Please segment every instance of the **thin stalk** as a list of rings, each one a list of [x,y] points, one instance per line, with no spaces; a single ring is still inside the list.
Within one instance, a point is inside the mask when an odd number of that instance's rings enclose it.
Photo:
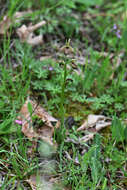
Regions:
[[[64,62],[64,74],[62,83],[61,96],[60,112],[61,120],[61,127],[63,128],[64,127],[64,123],[65,111],[64,105],[65,97],[65,92],[66,84],[67,70],[67,62]]]

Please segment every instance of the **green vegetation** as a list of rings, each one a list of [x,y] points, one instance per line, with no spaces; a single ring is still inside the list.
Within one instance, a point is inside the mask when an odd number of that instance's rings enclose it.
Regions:
[[[15,190],[32,189],[27,180],[34,174],[38,176],[42,166],[40,166],[44,158],[41,157],[38,145],[29,156],[28,152],[32,146],[32,142],[22,133],[22,127],[15,122],[19,114],[20,109],[25,102],[28,96],[37,100],[40,105],[50,114],[61,121],[61,128],[55,129],[54,140],[58,145],[57,150],[53,151],[53,158],[57,163],[57,168],[52,163],[52,169],[51,174],[52,178],[58,177],[58,183],[54,189],[63,189],[65,188],[75,190],[112,190],[127,189],[127,168],[126,164],[127,158],[127,128],[126,124],[127,114],[127,64],[126,60],[127,56],[127,28],[126,24],[127,14],[127,2],[123,0],[116,1],[96,0],[74,0],[70,1],[66,0],[31,0],[2,0],[0,7],[0,21],[6,14],[11,19],[17,11],[24,11],[31,10],[17,22],[12,22],[8,30],[1,36],[0,45],[0,131],[0,190]],[[89,114],[103,115],[111,119],[111,126],[97,132],[92,140],[85,142],[79,140],[86,135],[85,130],[77,131]],[[33,46],[26,43],[22,43],[17,34],[16,29],[24,24],[26,25],[38,23],[44,19],[47,23],[35,31],[35,35],[43,35],[43,43]],[[43,124],[36,115],[32,117],[33,109],[30,103],[28,109],[34,123],[39,127]],[[52,152],[46,143],[42,148],[46,151]],[[41,145],[40,138],[37,143]],[[47,161],[51,161],[49,156]]]

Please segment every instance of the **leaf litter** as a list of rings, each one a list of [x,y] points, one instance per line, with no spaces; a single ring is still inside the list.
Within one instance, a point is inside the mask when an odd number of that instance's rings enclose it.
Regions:
[[[29,140],[32,140],[34,138],[39,138],[43,140],[51,145],[53,145],[53,138],[54,130],[55,128],[59,128],[60,124],[60,121],[55,118],[49,114],[49,113],[45,111],[43,107],[39,106],[37,102],[34,100],[30,100],[30,98],[27,98],[26,102],[25,102],[20,111],[18,119],[20,122],[21,123],[22,121],[22,131],[26,137],[28,137]],[[35,119],[42,121],[41,125],[35,129],[35,127],[33,125],[32,117],[34,117],[35,115]],[[33,111],[33,112],[31,115],[28,109],[28,103],[30,103],[32,107]]]
[[[58,120],[49,115],[41,106],[38,106],[37,102],[30,100],[30,99],[26,101],[21,110],[20,113],[22,116],[18,118],[15,122],[22,126],[22,131],[26,137],[30,140],[41,138],[42,140],[51,145],[54,145],[53,138],[54,130],[54,126],[51,122],[56,123],[55,128],[59,127],[60,124]],[[85,131],[89,133],[90,134],[87,134],[83,137],[79,138],[79,142],[78,143],[84,142],[88,142],[89,140],[93,139],[94,135],[103,128],[111,125],[111,118],[106,117],[102,115],[89,115],[87,119],[77,130],[78,132],[81,131]],[[23,25],[19,28],[17,29],[17,33],[21,41],[22,42],[26,42],[31,45],[37,45],[43,43],[43,35],[35,36],[33,32],[38,28],[42,26],[46,22],[41,22],[35,25],[28,25],[30,26]],[[35,190],[37,186],[37,179],[36,181],[37,176],[32,176],[30,177],[31,183],[29,180],[29,184],[30,184],[32,189]],[[43,127],[40,126],[35,129],[34,127],[34,123],[32,119],[33,116],[37,116],[37,120],[42,120]],[[8,22],[6,25],[7,25],[6,30],[8,30],[12,23],[11,22],[6,16],[3,20],[5,23]],[[28,105],[29,101],[32,106],[33,110],[32,117],[28,109]],[[66,157],[70,160],[75,162],[75,164],[78,164],[78,161],[73,160],[70,155],[66,151]],[[48,182],[44,183],[48,190],[49,189],[51,189],[51,183],[48,188]],[[77,74],[81,75],[81,71],[77,69]],[[76,144],[77,142],[76,140],[75,142],[70,139],[70,143],[71,142]],[[81,64],[85,62],[84,59],[81,59]],[[0,34],[4,34],[5,30],[5,27],[3,27],[3,33]],[[121,63],[121,59],[119,59],[118,62]],[[17,16],[17,21],[19,22],[18,18]],[[19,17],[20,19],[20,15],[19,13]],[[33,186],[31,185],[33,182]],[[74,52],[69,52],[72,53]]]
[[[74,139],[67,136],[65,140],[65,142],[70,143],[72,143],[76,145],[81,151],[82,149],[81,154],[82,155],[84,155],[87,151],[85,145],[84,147],[84,143],[88,143],[90,140],[94,140],[93,139],[96,134],[97,133],[102,129],[111,125],[112,121],[112,119],[108,117],[106,117],[103,115],[97,115],[92,114],[88,115],[88,117],[83,123],[77,130],[77,132],[82,132],[86,134],[82,137],[77,137],[77,139]],[[74,157],[76,158],[74,160],[69,153],[70,152],[65,151],[65,156],[67,160],[71,161],[76,165],[80,165],[80,163],[78,159],[78,157]]]
[[[103,116],[105,115],[96,115],[90,114],[87,119],[88,120],[85,120],[83,124],[77,129],[77,131],[86,130],[90,128],[96,127],[95,128],[95,130],[98,131],[107,126],[111,125],[111,119],[108,117]]]
[[[41,34],[37,36],[34,33],[35,30],[41,27],[47,23],[44,21],[42,21],[34,25],[30,24],[28,25],[30,26],[26,26],[25,24],[21,26],[22,27],[16,29],[16,32],[21,42],[25,42],[33,46],[35,45],[42,44],[43,42],[43,35]],[[8,32],[9,28],[14,25],[14,24],[19,23],[23,20],[25,16],[29,16],[32,12],[31,10],[26,10],[28,11],[17,12],[11,17],[10,17],[7,15],[4,16],[2,21],[0,23],[0,34],[3,35],[7,32]]]
[[[21,41],[21,42],[25,42],[33,46],[36,45],[43,43],[43,35],[41,34],[37,36],[35,36],[33,32],[37,29],[46,24],[46,22],[44,21],[42,21],[34,25],[28,25],[30,26],[23,25],[19,28],[18,28],[16,32],[17,32],[17,34],[19,37]]]
[[[84,136],[80,138],[79,137],[79,141],[87,142],[88,141],[92,139],[93,139],[94,135],[99,131],[104,128],[111,125],[112,119],[108,117],[106,117],[103,115],[98,115],[90,114],[87,119],[88,120],[85,120],[83,124],[77,129],[78,132],[81,131],[85,130],[87,134]]]
[[[41,159],[42,159],[40,164],[39,165],[39,175],[34,174],[30,176],[30,178],[26,180],[27,184],[28,182],[32,189],[33,190],[39,189],[48,190],[53,189],[54,185],[55,182],[50,182],[51,177],[53,180],[52,173],[54,170],[55,172],[56,164],[56,160],[52,160],[52,154],[55,154],[54,150],[56,149],[57,145],[53,140],[53,137],[55,128],[59,128],[60,124],[60,121],[55,118],[45,111],[44,108],[39,105],[38,104],[35,100],[32,100],[28,97],[21,109],[18,117],[16,121],[15,119],[15,122],[22,126],[22,131],[25,136],[31,141],[32,141],[32,145],[28,152],[28,155],[33,157],[34,156],[29,154],[34,154],[33,148],[34,149],[38,148],[37,147],[37,140],[41,141],[40,146],[39,144],[38,150],[40,154]],[[36,120],[36,125],[39,126],[35,126],[35,122]],[[40,122],[38,124],[37,120]]]
[[[0,34],[3,35],[6,33],[11,26],[12,25],[20,22],[21,20],[21,18],[23,18],[28,15],[28,17],[30,13],[31,15],[32,11],[30,10],[26,10],[28,11],[16,12],[12,17],[12,18],[7,15],[4,16],[2,21],[0,23]]]

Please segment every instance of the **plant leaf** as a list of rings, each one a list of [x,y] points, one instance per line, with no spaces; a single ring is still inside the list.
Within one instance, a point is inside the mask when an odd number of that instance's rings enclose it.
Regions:
[[[32,104],[29,102],[28,101],[27,107],[30,114],[31,116],[33,112]]]
[[[112,134],[112,139],[115,140],[117,141],[115,142],[119,142],[124,140],[125,138],[124,131],[124,127],[119,119],[115,116],[113,119],[111,128]]]
[[[17,129],[16,128],[12,123],[12,119],[8,119],[6,120],[1,124],[0,125],[0,135],[5,134],[9,134],[16,131]]]

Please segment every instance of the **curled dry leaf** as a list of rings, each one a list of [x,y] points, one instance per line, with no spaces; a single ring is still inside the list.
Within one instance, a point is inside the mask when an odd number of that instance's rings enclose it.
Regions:
[[[111,122],[101,122],[103,123],[99,122],[96,124],[95,130],[96,128],[96,131],[99,131],[104,128],[111,125]]]
[[[90,114],[87,119],[77,130],[78,131],[86,130],[89,134],[87,134],[81,138],[79,138],[79,142],[86,142],[92,139],[93,139],[94,135],[99,131],[104,128],[111,125],[111,118],[106,117],[102,115],[96,115]],[[95,131],[91,133],[88,132],[91,131]]]
[[[28,137],[31,141],[34,138],[39,138],[52,145],[53,145],[52,136],[53,138],[54,128],[58,128],[60,126],[60,122],[56,119],[50,115],[40,106],[38,105],[36,101],[27,99],[23,106],[22,107],[20,113],[21,116],[17,118],[20,119],[22,122],[22,131],[26,137]],[[31,118],[35,116],[41,123],[42,124],[36,127],[35,127]],[[33,112],[31,117],[30,114],[28,110],[28,104],[29,102],[32,106],[32,108]]]
[[[0,34],[3,35],[5,34],[8,29],[9,29],[12,24],[19,23],[21,18],[22,18],[26,15],[30,13],[32,13],[32,11],[31,10],[27,10],[29,11],[17,12],[11,17],[13,18],[10,18],[10,17],[6,15],[4,16],[2,21],[0,23]]]
[[[9,28],[12,23],[11,19],[7,16],[4,16],[2,21],[0,23],[0,34],[4,35]]]
[[[22,25],[21,27],[17,29],[17,33],[21,41],[22,42],[26,42],[31,45],[37,45],[43,42],[43,36],[41,35],[35,36],[33,32],[35,31],[33,30],[35,30],[46,24],[46,22],[44,21],[42,21],[34,25],[30,26],[27,27],[26,25]]]
[[[97,131],[104,127],[108,126],[112,123],[110,122],[105,121],[107,120],[111,120],[111,119],[106,117],[102,115],[96,115],[90,114],[87,119],[77,130],[78,131],[85,130],[86,129],[95,127],[95,128]]]

